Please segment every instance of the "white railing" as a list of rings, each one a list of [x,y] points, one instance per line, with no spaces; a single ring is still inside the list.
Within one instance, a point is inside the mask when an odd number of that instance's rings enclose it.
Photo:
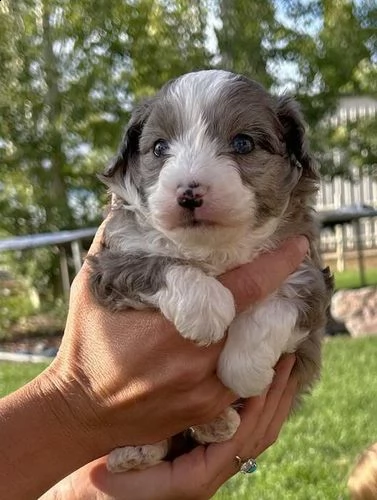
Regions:
[[[350,224],[337,225],[332,230],[328,229],[324,229],[321,233],[321,249],[324,254],[331,254],[336,256],[336,266],[338,271],[342,271],[346,268],[347,252],[357,251],[361,249],[377,253],[377,217],[359,219],[358,224],[358,228],[360,232],[360,242],[357,241],[357,226]],[[356,207],[364,205],[377,209],[377,179],[370,176],[363,176],[352,180],[344,179],[339,177],[335,178],[331,181],[322,181],[317,200],[316,208],[319,212],[325,210],[335,210],[347,207]]]

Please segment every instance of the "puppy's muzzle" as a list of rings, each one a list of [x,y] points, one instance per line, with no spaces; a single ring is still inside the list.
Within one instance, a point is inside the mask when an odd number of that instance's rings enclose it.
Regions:
[[[197,183],[194,182],[185,187],[178,187],[177,192],[177,201],[178,205],[189,210],[193,210],[202,206],[204,201],[204,197],[207,191],[207,188]]]

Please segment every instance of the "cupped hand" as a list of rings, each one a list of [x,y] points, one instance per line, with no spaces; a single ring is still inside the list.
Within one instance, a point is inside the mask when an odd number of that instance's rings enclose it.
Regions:
[[[210,445],[206,447],[200,446],[188,453],[179,457],[172,462],[164,462],[149,469],[118,474],[112,474],[107,471],[104,457],[91,463],[64,479],[43,496],[40,500],[124,500],[132,498],[134,500],[205,500],[211,498],[221,485],[240,469],[235,457],[248,458],[256,458],[276,440],[292,405],[296,392],[296,381],[291,372],[295,359],[294,354],[282,358],[276,367],[276,374],[270,389],[260,396],[249,399],[241,412],[241,424],[235,436],[227,442]]]
[[[59,390],[64,401],[65,413],[61,418],[70,422],[75,429],[75,435],[82,446],[87,446],[93,459],[119,446],[152,443],[173,435],[192,425],[208,422],[236,399],[235,395],[221,384],[216,375],[216,364],[222,345],[199,347],[181,337],[172,325],[155,310],[127,310],[123,312],[109,312],[98,305],[91,295],[88,282],[89,269],[86,263],[73,283],[66,329],[57,358],[45,372],[45,380]],[[240,311],[270,294],[296,269],[304,257],[308,246],[306,238],[292,238],[275,251],[261,256],[251,263],[231,271],[220,278],[224,285],[231,290]],[[95,253],[98,248],[100,235],[96,237],[90,252]]]

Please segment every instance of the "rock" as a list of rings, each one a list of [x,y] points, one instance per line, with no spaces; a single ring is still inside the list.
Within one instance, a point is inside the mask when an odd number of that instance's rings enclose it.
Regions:
[[[335,293],[332,299],[331,308],[331,314],[335,320],[343,322],[352,337],[359,337],[369,335],[377,335],[377,287],[366,287],[356,290],[341,290]]]

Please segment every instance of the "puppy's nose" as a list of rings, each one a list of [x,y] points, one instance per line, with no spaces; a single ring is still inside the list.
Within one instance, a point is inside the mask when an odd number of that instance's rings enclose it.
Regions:
[[[196,208],[200,207],[203,203],[203,197],[206,191],[205,188],[196,183],[191,183],[186,187],[179,187],[177,190],[177,202],[181,207],[186,208],[190,210],[194,210]]]

